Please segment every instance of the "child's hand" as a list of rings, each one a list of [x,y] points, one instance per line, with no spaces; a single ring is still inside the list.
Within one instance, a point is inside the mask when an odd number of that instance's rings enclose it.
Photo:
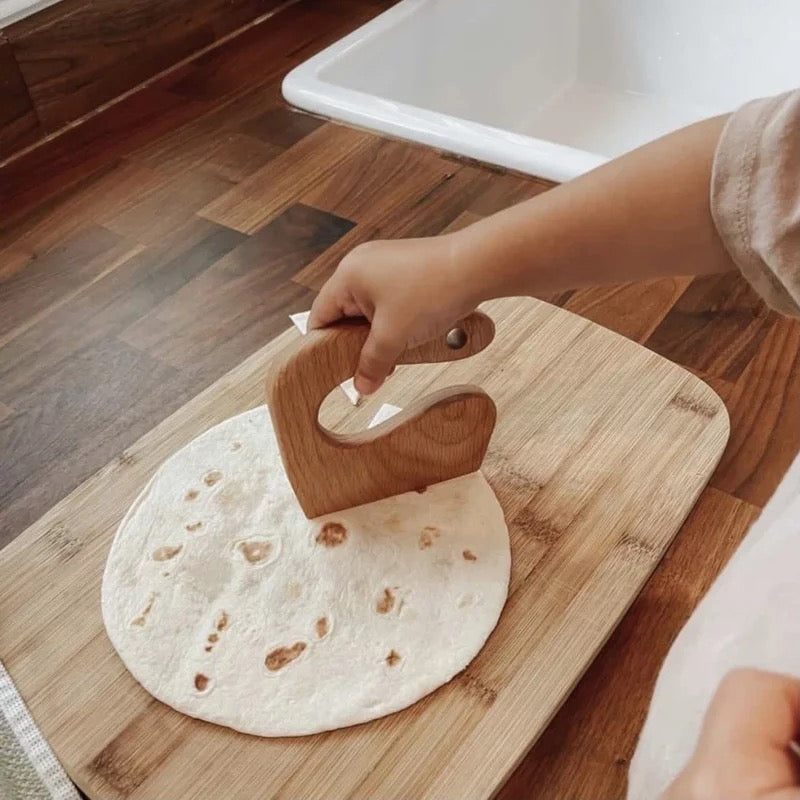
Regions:
[[[546,294],[588,286],[694,273],[708,274],[735,268],[717,233],[709,209],[709,189],[714,152],[726,118],[722,117],[692,125],[602,166],[588,174],[450,234],[434,238],[371,242],[358,247],[345,257],[313,305],[309,327],[322,327],[346,316],[365,316],[373,326],[356,371],[356,388],[365,395],[377,390],[404,350],[445,333],[450,326],[484,300],[509,296]]]
[[[800,681],[787,676],[753,670],[736,670],[723,680],[708,709],[695,752],[690,762],[663,796],[664,800],[800,800],[800,762],[788,745],[800,732]]]
[[[368,242],[357,247],[342,260],[332,278],[325,284],[311,309],[309,328],[323,327],[345,317],[365,317],[372,323],[369,337],[362,351],[355,378],[356,390],[365,395],[377,390],[392,370],[401,353],[447,332],[453,323],[473,310],[480,300],[478,281],[468,274],[469,268],[465,260],[459,257],[459,241],[456,235],[445,235],[434,238]]]

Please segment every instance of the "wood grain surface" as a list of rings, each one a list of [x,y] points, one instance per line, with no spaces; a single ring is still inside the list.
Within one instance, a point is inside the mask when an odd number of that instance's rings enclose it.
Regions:
[[[494,402],[480,387],[469,385],[446,387],[419,397],[384,424],[348,435],[329,431],[318,422],[320,407],[328,394],[355,374],[361,352],[370,332],[369,323],[353,321],[313,331],[274,356],[266,381],[266,399],[286,474],[307,517],[312,518],[411,491],[424,491],[429,485],[467,475],[481,468],[497,418]],[[462,337],[451,342],[445,335],[402,353],[397,364],[420,364],[448,362],[471,357],[489,345],[494,335],[494,323],[484,314],[474,312],[456,323],[451,332]]]
[[[540,181],[465,164],[422,148],[372,137],[324,177],[300,186],[284,185],[282,200],[265,187],[265,201],[278,209],[253,235],[199,217],[189,186],[225,194],[313,132],[334,128],[284,107],[278,85],[284,72],[379,11],[378,3],[303,0],[281,15],[282,25],[255,28],[37,150],[0,170],[0,321],[0,545],[9,542],[98,470],[124,470],[132,458],[128,447],[208,385],[287,328],[286,313],[307,309],[316,290],[351,246],[369,238],[430,235],[461,226],[548,188]],[[738,276],[721,279],[677,279],[564,293],[546,298],[669,356],[706,380],[726,402],[731,418],[731,442],[712,480],[666,556],[597,659],[503,790],[503,800],[532,797],[551,800],[623,796],[627,767],[659,667],[673,638],[776,486],[800,446],[800,324],[769,313]],[[2,602],[19,591],[23,599],[45,591],[53,560],[68,582],[84,556],[74,535],[54,522],[39,545],[20,543],[31,557]],[[64,618],[77,643],[101,659],[90,663],[90,675],[111,657],[82,628],[80,606]],[[134,783],[157,755],[148,748],[118,767],[117,781]],[[110,719],[129,702],[112,687],[101,699]],[[169,716],[140,722],[140,728],[172,738]],[[176,755],[186,769],[204,771],[185,742]],[[153,236],[161,212],[172,220],[170,230]],[[0,618],[0,660],[8,642]],[[380,171],[390,172],[393,181],[381,186]],[[332,141],[325,133],[317,142],[323,151]]]
[[[237,29],[278,8],[283,0],[114,0],[67,0],[8,26],[3,32],[14,64],[20,75],[22,85],[41,126],[39,136],[53,132],[171,67],[187,57],[211,45]],[[38,137],[10,142],[0,155],[8,155]],[[10,95],[6,86],[0,83],[0,106],[6,107]]]
[[[635,597],[694,504],[723,451],[728,434],[728,416],[720,399],[699,379],[631,341],[561,309],[530,299],[511,299],[486,305],[498,328],[493,342],[472,358],[442,364],[400,367],[385,389],[355,414],[339,395],[323,409],[322,424],[347,434],[384,400],[408,407],[418,396],[473,382],[485,388],[497,405],[498,421],[483,470],[504,508],[512,543],[510,596],[497,629],[475,661],[450,684],[404,712],[367,725],[307,738],[262,741],[185,717],[152,700],[127,673],[105,638],[97,599],[104,562],[116,526],[162,459],[215,422],[263,401],[263,378],[277,353],[300,334],[291,330],[261,349],[167,419],[56,506],[0,555],[0,655],[57,755],[90,797],[152,799],[174,796],[250,798],[255,785],[273,797],[485,798],[496,791],[549,721]],[[187,753],[205,766],[201,776],[184,767]],[[230,785],[232,771],[242,783]]]
[[[13,53],[12,46],[2,30],[0,32],[0,161],[23,147],[33,143],[44,135],[41,125],[23,77]]]

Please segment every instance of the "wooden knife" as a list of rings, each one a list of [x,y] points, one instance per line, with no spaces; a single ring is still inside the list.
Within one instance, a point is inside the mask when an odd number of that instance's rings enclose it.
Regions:
[[[286,473],[306,516],[313,518],[412,490],[422,491],[429,485],[476,471],[482,462],[496,421],[496,406],[490,397],[475,385],[450,386],[415,400],[409,407],[375,428],[344,436],[327,430],[317,421],[320,405],[331,389],[354,374],[370,326],[364,321],[342,323],[311,332],[279,353],[272,362],[267,381],[267,401]],[[444,336],[404,353],[398,364],[438,363],[466,358],[483,350],[494,338],[494,323],[482,312],[472,312]]]

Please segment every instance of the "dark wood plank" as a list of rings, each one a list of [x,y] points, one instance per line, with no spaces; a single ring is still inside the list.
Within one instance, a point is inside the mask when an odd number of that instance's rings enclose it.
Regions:
[[[15,453],[15,458],[6,460],[0,478],[0,547],[91,474],[117,455],[152,426],[154,416],[168,414],[189,399],[196,389],[180,372],[114,338],[104,338],[84,349],[77,351],[56,370],[42,377],[26,391],[15,395],[19,411],[0,423],[0,453]]]
[[[706,490],[673,544],[637,600],[556,717],[498,795],[498,800],[517,800],[534,797],[538,800],[579,800],[583,798],[623,798],[628,767],[649,702],[655,679],[672,641],[758,514],[760,510],[714,489]]]
[[[32,29],[9,26],[7,33],[14,46],[15,55],[38,114],[46,130],[52,132],[134,87],[279,5],[280,0],[105,0],[81,4],[70,13]]]
[[[294,280],[304,286],[319,290],[344,256],[355,246],[370,239],[380,239],[430,236],[440,233],[484,193],[491,182],[491,176],[479,168],[455,165],[455,171],[440,178],[419,196],[409,196],[402,206],[390,205],[377,197],[369,218],[358,225],[334,245],[309,264],[295,276]]]
[[[193,218],[195,212],[214,198],[221,196],[236,184],[202,167],[173,178],[151,193],[140,202],[113,216],[101,215],[105,226],[117,233],[147,244],[156,243]]]
[[[36,205],[63,194],[78,183],[115,166],[125,154],[145,141],[149,141],[206,111],[208,107],[196,101],[177,101],[176,96],[161,88],[153,86],[132,96],[128,100],[92,118],[91,122],[70,129],[55,139],[4,166],[0,171],[0,207],[4,207],[4,217],[1,224],[6,228],[30,211]]]
[[[283,149],[257,135],[257,127],[250,125],[255,117],[274,104],[282,102],[277,85],[261,86],[215,105],[207,113],[178,127],[153,141],[147,142],[129,154],[126,159],[138,164],[143,164],[164,173],[179,174],[206,162],[214,151],[232,136],[243,135],[262,143],[266,151],[276,155]]]
[[[574,292],[563,307],[638,342],[646,341],[671,309],[690,283],[689,278],[675,278],[656,281],[635,283],[619,286],[608,286],[585,289]]]
[[[108,254],[123,238],[103,227],[92,225],[81,230],[42,257],[35,260],[24,269],[20,269],[7,279],[0,278],[0,342],[28,318],[35,316],[65,295],[72,293],[94,280],[108,268]]]
[[[800,449],[800,322],[780,317],[771,327],[762,342],[758,352],[743,372],[726,401],[730,416],[732,433],[727,449],[712,481],[713,486],[758,506],[764,506]]]
[[[3,31],[0,31],[0,161],[43,137],[44,133],[10,44]]]
[[[27,332],[44,321],[77,296],[86,291],[92,284],[105,278],[120,266],[134,258],[144,250],[144,246],[121,238],[107,250],[98,255],[92,264],[92,274],[82,282],[76,282],[74,286],[52,298],[48,304],[34,303],[41,308],[32,314],[24,313],[15,314],[19,322],[0,336],[0,352],[11,352],[4,349],[14,340],[24,336]],[[20,312],[26,307],[21,305]],[[67,278],[67,284],[71,283]]]
[[[150,311],[169,295],[177,291],[189,280],[210,266],[243,241],[243,235],[204,220],[193,219],[157,244],[144,249],[89,286],[0,349],[0,399],[14,407],[18,397],[30,393],[35,385],[60,369],[74,354],[116,334]]]
[[[0,273],[5,273],[13,261],[19,259],[22,265],[42,256],[84,227],[92,225],[105,218],[110,218],[141,202],[170,178],[144,165],[131,163],[123,160],[115,163],[60,193],[57,197],[41,203],[12,223],[7,225],[0,237]]]
[[[358,222],[375,222],[396,209],[421,201],[434,187],[449,179],[458,171],[458,167],[432,150],[405,142],[385,140],[374,137],[367,142],[367,146],[355,150],[332,172],[322,179],[312,183],[299,198],[303,203]]]
[[[729,381],[736,381],[754,355],[776,317],[737,271],[724,274],[695,278],[646,342],[649,348],[680,364]]]
[[[25,267],[30,261],[30,256],[23,249],[12,242],[4,250],[0,251],[0,279],[4,280],[8,280],[15,274]]]
[[[253,136],[282,149],[286,149],[324,124],[324,120],[298,110],[280,105],[263,112],[245,123],[241,128],[242,133]]]
[[[373,144],[375,138],[366,133],[330,123],[311,133],[232,189],[200,210],[201,216],[244,233],[252,233],[291,204],[298,202],[310,186],[328,177],[344,161],[357,152]]]
[[[287,314],[309,308],[313,294],[290,280],[296,271],[342,236],[354,224],[347,220],[303,205],[294,205],[156,308],[124,331],[121,337],[128,343],[174,366],[201,373],[208,381],[228,370],[289,326]]]
[[[94,0],[57,0],[59,1],[6,26],[5,31],[13,30],[14,38],[21,38],[30,34],[37,29],[48,26],[59,20],[63,19],[81,9]]]
[[[325,0],[298,0],[271,18],[236,37],[234,46],[226,45],[198,57],[186,77],[171,84],[172,91],[183,96],[205,100],[225,98],[235,92],[272,82],[293,67],[377,14],[380,10],[392,4],[392,0],[373,4],[358,0],[337,0],[336,4]]]
[[[323,0],[300,0],[190,63],[164,76],[120,103],[103,110],[82,124],[67,130],[30,153],[0,168],[0,207],[8,209],[0,225],[6,228],[31,210],[103,170],[111,169],[123,158],[192,122],[212,113],[225,114],[218,109],[257,87],[272,85],[265,93],[274,101],[254,110],[254,118],[279,102],[279,84],[284,72],[378,12],[383,5],[382,1],[375,4],[361,0],[343,0],[334,8]],[[284,113],[255,126],[267,143],[271,143],[269,129],[271,123],[275,141],[286,140],[297,141],[312,125],[305,123],[299,129],[282,134],[274,130],[286,117]],[[242,131],[252,136],[254,130]]]
[[[213,148],[208,158],[204,163],[207,171],[228,182],[237,183],[248,178],[278,154],[279,149],[253,137],[238,133],[233,133],[226,137]]]

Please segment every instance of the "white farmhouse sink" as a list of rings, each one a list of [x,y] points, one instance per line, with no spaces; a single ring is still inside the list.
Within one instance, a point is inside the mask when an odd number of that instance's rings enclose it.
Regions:
[[[674,128],[732,109],[751,98],[800,86],[800,2],[796,0],[405,0],[289,73],[282,90],[289,102],[307,110],[481,160],[556,180],[566,180]]]

